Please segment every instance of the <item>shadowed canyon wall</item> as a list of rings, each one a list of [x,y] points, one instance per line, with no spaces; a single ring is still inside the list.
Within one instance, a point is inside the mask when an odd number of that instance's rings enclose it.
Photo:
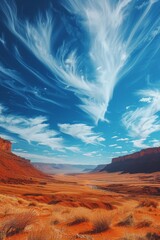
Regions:
[[[107,164],[101,171],[113,172],[117,172],[140,173],[149,173],[153,172],[160,171],[160,147],[155,147],[157,148],[150,148],[128,155],[120,157],[114,158],[113,157],[112,162],[111,164]]]

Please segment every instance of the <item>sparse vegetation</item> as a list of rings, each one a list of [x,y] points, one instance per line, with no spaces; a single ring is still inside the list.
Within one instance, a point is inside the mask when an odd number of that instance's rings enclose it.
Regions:
[[[70,226],[78,224],[85,222],[89,221],[87,220],[89,219],[85,216],[74,216],[72,221],[69,223],[67,224]]]
[[[152,221],[151,218],[150,218],[147,216],[146,215],[143,219],[142,221],[141,219],[141,221],[137,223],[136,227],[138,228],[142,228],[149,227],[152,225]]]
[[[0,240],[5,240],[6,235],[3,231],[1,232],[0,233]]]
[[[132,233],[126,233],[124,237],[119,239],[120,240],[146,240],[146,236],[145,238],[144,236]]]
[[[96,214],[93,215],[92,223],[93,227],[92,233],[93,232],[94,233],[100,233],[110,229],[112,220],[112,217],[107,214],[100,211],[100,213]]]
[[[134,224],[134,218],[132,214],[129,215],[123,220],[118,223],[117,226],[133,226]]]
[[[160,240],[160,235],[159,235],[156,233],[147,233],[146,236],[146,240]]]
[[[27,240],[58,240],[62,239],[62,234],[60,232],[53,229],[50,227],[46,226],[44,227],[39,229],[33,230],[35,231],[30,232]]]
[[[90,210],[87,209],[82,207],[78,207],[80,208],[77,208],[71,212],[72,217],[71,218],[70,222],[67,224],[70,226],[78,224],[85,222],[88,222],[89,221],[88,216],[90,214]]]
[[[4,219],[3,220],[0,225],[0,231],[6,235],[7,236],[11,236],[18,233],[22,232],[26,227],[34,222],[35,218],[35,213],[32,211],[27,211],[29,212],[24,212],[16,214],[13,215],[8,218]]]
[[[157,208],[158,206],[158,202],[154,200],[146,199],[144,200],[143,200],[139,203],[138,207],[146,207]]]
[[[159,196],[154,197],[149,195],[147,199],[134,195],[122,195],[97,191],[86,192],[86,188],[82,187],[80,191],[84,192],[83,200],[78,191],[74,193],[72,184],[69,191],[67,186],[63,183],[62,190],[58,189],[58,194],[51,193],[51,191],[57,191],[57,186],[53,185],[54,190],[52,190],[52,183],[46,185],[46,189],[42,190],[41,196],[35,197],[34,191],[38,193],[38,186],[34,184],[26,187],[32,188],[23,190],[24,186],[20,186],[19,196],[0,194],[0,240],[15,240],[72,240],[80,239],[89,240],[140,240],[160,240],[159,232],[160,228],[159,224],[160,212],[160,208],[158,205],[160,198]],[[104,202],[111,202],[115,209],[111,211],[105,208]],[[57,204],[51,205],[48,204],[54,197],[61,200],[61,202]],[[33,193],[32,195],[24,196],[23,191]],[[6,185],[12,194],[13,189]],[[69,199],[75,199],[74,205]],[[23,198],[19,198],[20,194],[22,194]],[[82,201],[84,201],[83,207],[81,207]],[[74,176],[68,176],[71,178]]]

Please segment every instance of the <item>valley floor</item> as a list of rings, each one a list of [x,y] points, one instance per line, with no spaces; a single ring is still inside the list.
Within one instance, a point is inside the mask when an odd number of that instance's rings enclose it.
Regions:
[[[0,240],[70,240],[78,239],[99,240],[155,240],[160,239],[160,172],[152,174],[131,174],[109,173],[98,173],[71,175],[54,175],[49,178],[39,179],[35,179],[27,182],[19,180],[16,181],[11,179],[7,181],[1,181],[0,186]]]

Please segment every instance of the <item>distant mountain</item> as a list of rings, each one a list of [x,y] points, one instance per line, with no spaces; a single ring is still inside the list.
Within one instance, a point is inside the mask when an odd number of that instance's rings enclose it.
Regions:
[[[33,178],[42,178],[46,177],[46,175],[35,168],[32,165],[29,160],[27,160],[16,155],[11,152],[11,147],[12,145],[10,141],[0,138],[0,181],[8,179],[15,179],[30,180]]]
[[[64,173],[62,174],[77,173],[88,172],[95,168],[95,165],[86,165],[66,164],[47,163],[35,162],[33,163],[32,163],[36,168],[44,172],[44,173],[51,174]]]
[[[114,172],[118,172],[133,173],[150,173],[158,171],[160,171],[160,147],[155,147],[157,148],[150,148],[142,150],[139,152],[138,152],[128,155],[115,158],[112,159],[112,163],[108,164],[102,169],[100,171]]]
[[[103,164],[99,165],[95,168],[91,171],[93,172],[98,172],[102,170],[104,167],[105,169],[106,164]]]

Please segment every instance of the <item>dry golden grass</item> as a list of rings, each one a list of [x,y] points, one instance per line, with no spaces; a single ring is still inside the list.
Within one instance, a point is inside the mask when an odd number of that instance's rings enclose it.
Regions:
[[[52,214],[54,216],[51,217],[50,224],[53,225],[54,225],[65,222],[67,218],[64,217],[61,213],[57,212],[56,212]]]
[[[90,215],[90,210],[86,208],[82,207],[78,207],[80,208],[73,209],[70,213],[70,217],[68,225],[70,226],[82,223],[84,222],[88,222],[89,220],[88,216]]]
[[[99,233],[109,230],[111,226],[112,220],[113,217],[106,212],[104,211],[96,211],[92,216],[92,217],[91,221],[93,226],[92,233]]]
[[[122,220],[116,225],[118,226],[133,226],[134,224],[134,219],[133,214],[130,214]]]
[[[6,234],[4,232],[0,232],[0,240],[5,240]]]
[[[94,240],[94,238],[93,237],[89,235],[77,234],[76,235],[70,238],[70,240],[82,239],[87,240]],[[101,240],[102,240],[102,239],[101,238]]]
[[[160,235],[159,235],[156,233],[147,233],[146,235],[146,239],[144,240],[160,240]]]
[[[48,226],[43,226],[45,227],[36,229],[33,231],[29,233],[28,238],[27,240],[60,240],[62,239],[62,235],[61,232]]]
[[[12,216],[6,218],[1,221],[0,226],[0,231],[6,235],[7,236],[11,236],[18,233],[22,232],[27,226],[33,224],[33,223],[35,220],[35,215],[34,211],[27,211],[29,212],[24,212],[16,214]]]
[[[70,226],[78,224],[85,222],[89,221],[87,220],[89,219],[85,216],[74,216],[72,221],[68,223],[68,226]]]
[[[139,204],[138,207],[146,207],[157,208],[158,206],[158,202],[154,200],[146,199],[142,200]]]
[[[139,222],[135,225],[137,226],[135,227],[140,228],[150,227],[152,225],[153,219],[150,217],[146,215],[142,217],[144,218]]]
[[[147,240],[145,236],[144,238],[144,236],[132,233],[126,233],[124,237],[119,239],[120,240]]]

